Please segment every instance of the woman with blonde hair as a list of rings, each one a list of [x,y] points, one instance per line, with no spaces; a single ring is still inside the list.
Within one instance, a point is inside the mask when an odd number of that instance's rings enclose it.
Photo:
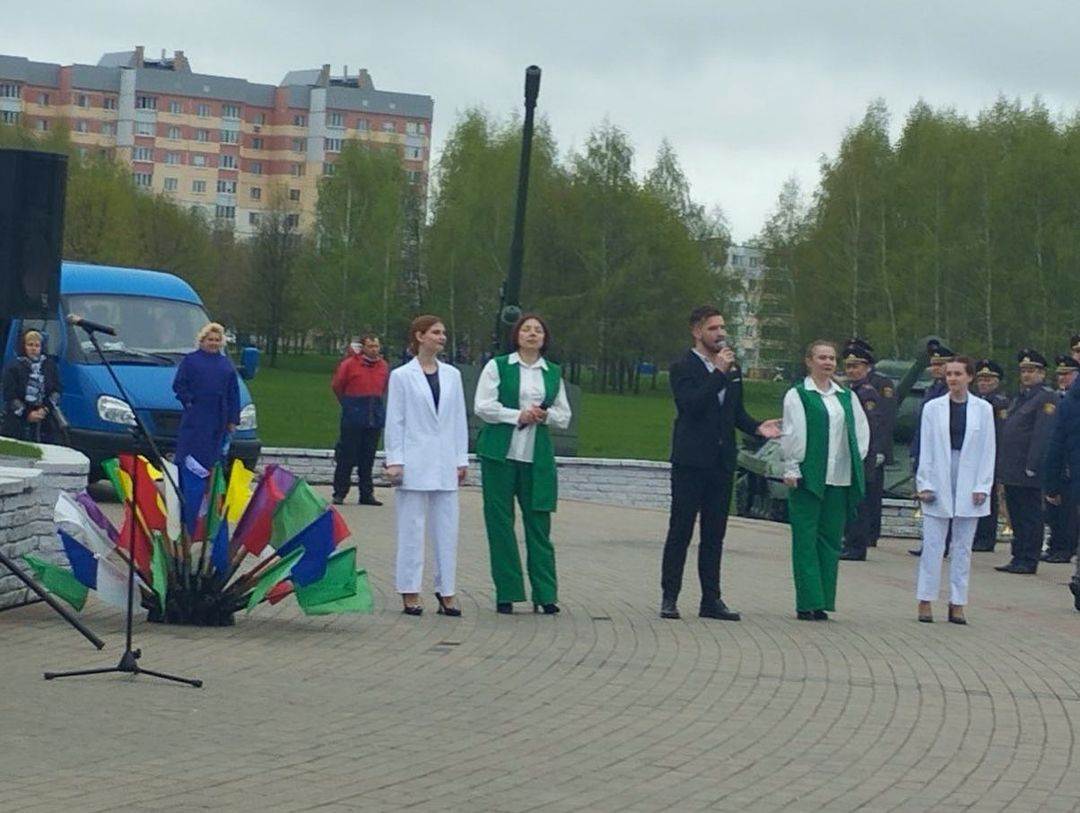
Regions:
[[[36,330],[28,329],[21,335],[17,357],[3,370],[4,434],[14,438],[48,443],[56,441],[54,411],[60,397],[61,389],[58,371],[55,362],[43,353],[43,335]]]
[[[211,322],[204,326],[196,336],[197,348],[183,358],[178,366],[172,387],[183,408],[175,455],[177,466],[189,465],[189,457],[205,470],[210,471],[225,455],[227,441],[239,422],[239,385],[235,367],[224,351],[224,328],[219,323]]]

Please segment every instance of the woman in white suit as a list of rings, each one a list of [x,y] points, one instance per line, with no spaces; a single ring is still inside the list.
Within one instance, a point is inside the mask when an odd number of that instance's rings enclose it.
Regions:
[[[993,488],[995,453],[995,430],[993,410],[986,400],[970,395],[969,388],[974,376],[974,367],[970,357],[958,356],[946,364],[945,379],[948,390],[946,394],[928,401],[923,408],[920,427],[921,447],[916,479],[917,496],[922,501],[923,525],[923,545],[917,579],[918,619],[923,622],[933,622],[931,602],[937,598],[946,538],[951,526],[949,622],[966,625],[964,610],[967,600],[972,545],[978,519],[989,513],[989,496]]]
[[[423,577],[425,537],[432,541],[434,556],[434,588],[440,615],[461,616],[461,609],[454,597],[459,518],[458,489],[467,472],[467,418],[460,371],[436,359],[446,344],[446,329],[438,316],[426,315],[415,318],[409,328],[409,346],[415,358],[390,372],[384,438],[387,477],[398,486],[395,498],[397,540],[396,589],[402,596],[404,614],[419,615],[424,611],[419,599]]]

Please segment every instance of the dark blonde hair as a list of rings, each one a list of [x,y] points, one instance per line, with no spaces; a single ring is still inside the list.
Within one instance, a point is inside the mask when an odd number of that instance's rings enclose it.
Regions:
[[[814,348],[818,346],[827,346],[834,350],[834,354],[839,354],[838,346],[834,342],[823,339],[817,339],[807,345],[805,351],[804,358],[808,359],[812,357]]]
[[[414,318],[410,324],[408,332],[408,346],[409,350],[413,355],[417,355],[419,350],[419,342],[417,338],[417,333],[422,334],[427,332],[435,325],[443,322],[442,318],[435,315],[427,314]]]

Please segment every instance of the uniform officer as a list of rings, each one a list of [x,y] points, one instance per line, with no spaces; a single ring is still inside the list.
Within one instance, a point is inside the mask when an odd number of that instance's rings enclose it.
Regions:
[[[881,453],[884,454],[884,465],[888,466],[894,464],[894,433],[898,412],[898,402],[895,390],[895,384],[892,378],[880,372],[872,364],[866,377],[869,383],[878,393],[877,411],[880,424]],[[881,517],[882,495],[884,487],[884,470],[883,468],[873,484],[868,483],[868,494],[872,496],[871,503],[870,531],[867,543],[868,547],[876,547],[881,531]],[[873,358],[875,351],[867,339],[855,337],[848,343],[848,347],[859,345]]]
[[[1043,539],[1042,502],[1039,476],[1040,464],[1045,440],[1053,422],[1058,400],[1056,394],[1044,385],[1046,360],[1042,354],[1032,348],[1026,348],[1017,355],[1022,390],[1011,401],[1001,432],[1002,439],[997,468],[997,479],[1004,485],[1006,502],[1013,529],[1012,558],[1009,563],[996,567],[999,572],[1020,574],[1035,574],[1040,557]]]
[[[982,359],[976,362],[976,389],[980,397],[990,403],[994,413],[998,458],[1000,458],[1001,440],[1001,429],[1008,411],[1010,400],[999,388],[1004,374],[1003,368],[993,359]],[[996,486],[991,493],[989,515],[979,518],[972,551],[993,551],[996,543],[999,511],[999,490]]]
[[[946,364],[955,357],[955,353],[937,339],[930,339],[926,347],[932,381],[924,393],[914,417],[912,443],[910,452],[913,477],[918,468],[922,409],[928,401],[946,394],[948,390],[945,380]],[[947,533],[945,547],[945,556],[949,555],[951,531]],[[907,551],[912,555],[917,556],[921,555],[921,547]]]
[[[1071,355],[1075,360],[1080,361],[1080,334],[1074,334],[1070,340]]]
[[[864,460],[865,492],[859,504],[856,516],[847,523],[840,559],[850,561],[865,561],[868,547],[872,538],[872,523],[875,512],[880,516],[880,507],[882,491],[880,485],[883,475],[884,452],[882,399],[878,391],[869,381],[869,374],[874,360],[872,354],[864,344],[850,344],[845,348],[843,359],[848,388],[857,396],[867,418],[870,430],[869,450]]]
[[[1050,533],[1048,549],[1040,558],[1048,563],[1069,563],[1077,551],[1078,533],[1078,525],[1075,502],[1072,498],[1072,489],[1068,486],[1072,479],[1070,470],[1067,465],[1062,472],[1061,499],[1056,502],[1047,501],[1045,505],[1045,521]],[[1055,358],[1057,391],[1059,402],[1063,399],[1074,382],[1080,369],[1080,362],[1070,355],[1060,355]]]

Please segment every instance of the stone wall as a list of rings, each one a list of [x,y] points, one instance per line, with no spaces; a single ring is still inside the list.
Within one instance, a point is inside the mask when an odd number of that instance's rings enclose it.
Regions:
[[[60,562],[64,560],[53,522],[53,509],[60,490],[75,494],[86,486],[89,460],[79,452],[65,447],[42,445],[43,457],[36,462],[18,458],[0,458],[0,550],[21,565],[18,558],[28,553],[34,553],[47,560]],[[0,564],[0,608],[22,603],[33,596],[17,577],[9,573]]]

